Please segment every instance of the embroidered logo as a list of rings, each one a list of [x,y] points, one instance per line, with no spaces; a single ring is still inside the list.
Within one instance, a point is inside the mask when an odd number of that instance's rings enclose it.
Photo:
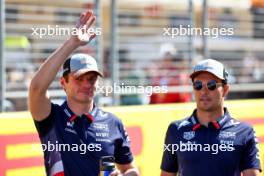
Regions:
[[[189,124],[190,124],[190,122],[186,120],[185,120],[183,121],[179,124],[179,125],[177,129],[179,130],[180,128],[185,126]]]
[[[183,137],[184,139],[189,140],[193,139],[195,136],[195,131],[188,131],[190,132],[185,132],[183,133]]]

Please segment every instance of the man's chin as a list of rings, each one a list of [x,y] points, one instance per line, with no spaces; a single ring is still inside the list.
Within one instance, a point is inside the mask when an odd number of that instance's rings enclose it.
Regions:
[[[199,109],[203,111],[206,111],[211,112],[212,111],[212,107],[210,106],[201,105],[197,107],[199,108]]]
[[[88,98],[83,97],[77,100],[79,103],[85,104],[88,104],[92,102],[93,100],[94,99],[90,97]]]

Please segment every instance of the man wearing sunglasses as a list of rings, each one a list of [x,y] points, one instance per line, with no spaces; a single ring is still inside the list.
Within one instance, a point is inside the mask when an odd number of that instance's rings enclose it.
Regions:
[[[249,125],[238,121],[232,118],[224,104],[224,99],[229,90],[229,85],[227,80],[228,76],[222,63],[212,59],[208,59],[200,62],[194,67],[194,70],[190,76],[193,86],[194,95],[196,103],[196,108],[190,117],[179,121],[172,122],[167,130],[161,167],[161,176],[174,176],[177,174],[181,176],[241,176],[255,176],[260,175],[261,168],[258,154],[257,141],[253,128]]]

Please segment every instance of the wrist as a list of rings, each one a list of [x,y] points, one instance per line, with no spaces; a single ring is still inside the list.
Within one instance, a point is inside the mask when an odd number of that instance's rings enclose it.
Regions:
[[[79,40],[76,36],[70,36],[69,40],[68,38],[66,42],[66,43],[70,46],[75,49],[79,47],[80,45],[81,47],[81,42]]]
[[[139,176],[139,173],[137,169],[131,169],[127,170],[124,174],[123,172],[122,176]]]

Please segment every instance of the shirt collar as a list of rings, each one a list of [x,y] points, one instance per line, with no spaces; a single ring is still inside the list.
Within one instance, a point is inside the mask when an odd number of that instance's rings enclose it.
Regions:
[[[66,99],[62,105],[64,113],[68,116],[68,119],[72,122],[78,117],[69,107],[67,101]],[[98,111],[98,107],[94,104],[93,103],[93,108],[91,112],[84,113],[83,115],[86,117],[92,122],[94,121],[94,117],[95,117]]]
[[[213,121],[211,122],[214,127],[216,128],[214,129],[219,129],[223,127],[226,122],[228,122],[231,118],[229,113],[227,109],[227,108],[224,107],[224,115],[220,117],[217,121]],[[202,126],[199,122],[197,115],[197,109],[195,109],[192,114],[190,118],[190,120],[192,124],[192,130],[194,131],[198,129]]]

